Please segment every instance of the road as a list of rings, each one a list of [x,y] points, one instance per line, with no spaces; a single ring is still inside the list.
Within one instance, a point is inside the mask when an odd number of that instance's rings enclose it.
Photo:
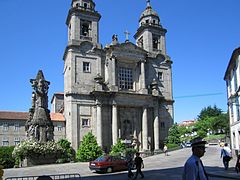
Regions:
[[[94,179],[103,180],[121,180],[128,179],[126,171],[121,172],[117,172],[109,174],[101,174],[90,171],[88,167],[88,163],[66,163],[68,164],[47,165],[43,166],[39,166],[24,168],[9,169],[5,169],[4,174],[4,178],[8,177],[30,176],[28,175],[36,176],[45,175],[62,174],[66,174],[77,173],[81,174],[83,180],[96,180]],[[183,166],[186,160],[191,154],[191,148],[186,148],[178,150],[170,152],[168,157],[163,154],[161,154],[149,157],[143,159],[145,167],[143,170],[145,177],[144,179],[154,180],[158,179],[165,180],[177,180],[181,179],[181,175],[183,170]],[[217,146],[209,146],[206,150],[205,156],[202,159],[207,171],[210,175],[210,180],[225,180],[229,178],[216,177],[220,174],[224,175],[229,174],[235,177],[240,179],[240,175],[237,174],[233,171],[236,159],[230,160],[230,170],[227,172],[224,171],[222,161],[220,158],[220,148]]]

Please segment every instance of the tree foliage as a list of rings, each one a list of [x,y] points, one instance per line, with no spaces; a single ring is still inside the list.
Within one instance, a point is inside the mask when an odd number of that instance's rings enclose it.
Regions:
[[[14,146],[4,146],[0,147],[0,165],[1,165],[5,168],[13,168],[15,164],[15,160],[12,156],[12,153],[14,149]]]
[[[216,105],[212,107],[210,106],[207,107],[202,109],[198,117],[198,121],[195,126],[197,130],[198,135],[203,138],[207,136],[207,133],[211,132],[213,134],[219,134],[223,133],[228,134],[229,130],[229,118],[227,113],[222,113],[224,112],[220,109],[216,107]]]
[[[87,162],[95,159],[103,154],[103,152],[100,146],[98,146],[96,138],[90,131],[89,133],[84,136],[83,139],[83,140],[78,150],[77,151],[77,157],[76,155],[77,160],[83,162]]]
[[[214,117],[218,116],[222,114],[222,110],[216,107],[218,106],[214,105],[213,107],[210,106],[203,108],[198,116],[198,120],[202,120],[210,117]]]
[[[179,129],[176,123],[169,129],[169,134],[167,139],[168,143],[172,144],[176,144],[180,143],[180,134]]]
[[[73,161],[75,160],[75,152],[73,148],[71,147],[71,143],[66,139],[60,139],[57,143],[62,147],[64,151],[61,155],[61,156],[57,161],[57,162],[62,163]]]
[[[126,148],[125,144],[123,143],[122,143],[121,139],[118,139],[117,143],[113,145],[112,144],[110,155],[118,155],[125,152]]]
[[[228,113],[225,113],[215,105],[215,106],[212,107],[210,106],[203,108],[198,116],[197,121],[193,126],[188,127],[182,126],[177,126],[175,123],[169,130],[168,143],[177,144],[177,143],[185,141],[185,142],[189,141],[197,135],[198,136],[202,138],[204,138],[209,134],[207,133],[214,134],[223,134],[228,135],[229,133],[229,118]]]

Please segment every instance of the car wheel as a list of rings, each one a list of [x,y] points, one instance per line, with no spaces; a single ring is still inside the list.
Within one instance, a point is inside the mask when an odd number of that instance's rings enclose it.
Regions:
[[[106,171],[107,173],[111,173],[113,170],[113,168],[112,167],[108,167]]]

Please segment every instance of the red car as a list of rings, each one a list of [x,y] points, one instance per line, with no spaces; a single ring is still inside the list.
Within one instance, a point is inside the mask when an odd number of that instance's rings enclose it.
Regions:
[[[127,161],[125,157],[119,156],[101,156],[103,157],[98,157],[96,160],[92,161],[89,162],[89,167],[91,171],[95,170],[97,172],[106,172],[110,173],[114,171],[128,170],[127,169]]]

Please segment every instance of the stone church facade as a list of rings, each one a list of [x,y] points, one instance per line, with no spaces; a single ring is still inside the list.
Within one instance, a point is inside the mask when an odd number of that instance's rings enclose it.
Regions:
[[[66,138],[71,142],[74,149],[78,149],[84,136],[90,131],[96,136],[98,144],[105,150],[109,151],[110,147],[119,139],[123,140],[136,148],[140,151],[147,152],[147,151],[158,152],[167,136],[169,127],[173,125],[173,108],[172,85],[172,62],[170,58],[166,53],[165,36],[167,30],[162,27],[159,16],[152,8],[148,0],[146,8],[142,13],[139,20],[139,27],[134,36],[136,40],[136,45],[127,39],[122,43],[118,42],[117,35],[113,35],[111,44],[104,47],[99,43],[99,23],[101,16],[95,9],[95,3],[91,0],[72,0],[71,7],[68,14],[66,22],[68,29],[68,43],[64,55],[64,116],[66,120]]]

